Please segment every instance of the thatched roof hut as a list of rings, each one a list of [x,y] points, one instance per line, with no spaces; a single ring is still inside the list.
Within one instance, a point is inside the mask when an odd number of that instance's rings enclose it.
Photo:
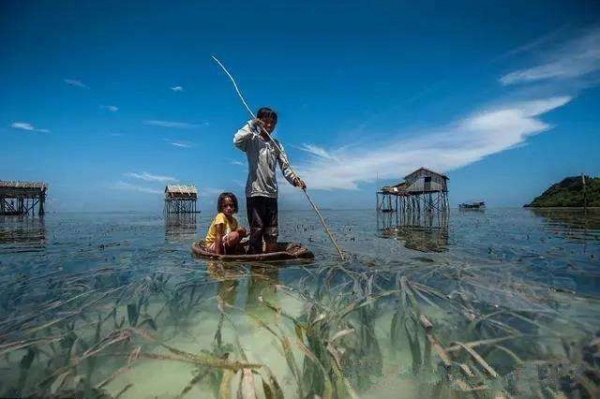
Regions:
[[[449,179],[445,174],[439,173],[423,167],[422,167],[403,177],[406,180],[396,185],[382,187],[380,192],[384,193],[401,195],[406,194],[412,195],[413,194],[431,192],[448,192],[448,187],[447,182]]]
[[[406,186],[403,190],[413,193],[440,192],[447,192],[448,190],[447,182],[449,179],[445,174],[439,173],[423,167],[422,167],[404,177]]]
[[[165,199],[197,199],[198,193],[198,189],[193,185],[167,185],[165,189]]]
[[[0,180],[0,192],[7,196],[37,196],[47,190],[47,184],[43,182],[36,182],[14,181],[4,181]]]
[[[198,190],[196,186],[192,185],[167,185],[165,188],[165,203],[164,212],[169,213],[197,213],[197,208],[196,204],[198,196]]]

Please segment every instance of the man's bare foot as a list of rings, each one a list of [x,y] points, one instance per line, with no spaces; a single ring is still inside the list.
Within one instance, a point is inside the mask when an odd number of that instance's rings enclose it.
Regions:
[[[285,250],[288,252],[294,254],[301,250],[302,248],[302,246],[298,244],[294,243],[294,244],[289,245],[287,249]]]
[[[263,252],[267,253],[276,252],[277,250],[277,244],[276,242],[274,243],[265,243],[265,251]]]

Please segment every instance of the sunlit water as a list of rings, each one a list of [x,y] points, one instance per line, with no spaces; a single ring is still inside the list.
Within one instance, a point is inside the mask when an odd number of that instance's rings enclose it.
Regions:
[[[343,263],[312,211],[280,212],[280,240],[303,243],[316,254],[312,265],[221,264],[192,258],[189,245],[204,234],[212,215],[202,214],[194,218],[166,218],[148,214],[49,214],[43,219],[1,218],[0,228],[0,396],[162,397],[277,397],[280,392],[286,397],[452,397],[456,395],[547,397],[561,392],[574,397],[591,397],[598,385],[598,369],[600,216],[596,211],[539,211],[519,209],[451,212],[448,218],[437,215],[417,218],[371,211],[322,211],[347,259]]]

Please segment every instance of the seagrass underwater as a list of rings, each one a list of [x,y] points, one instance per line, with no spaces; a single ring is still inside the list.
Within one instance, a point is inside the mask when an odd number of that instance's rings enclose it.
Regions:
[[[400,392],[407,398],[470,397],[475,392],[488,396],[532,397],[539,394],[593,397],[597,391],[600,275],[597,270],[600,253],[600,212],[571,210],[487,209],[481,212],[452,211],[446,219],[406,221],[370,210],[341,211],[323,210],[323,214],[348,258],[342,262],[312,211],[280,212],[280,241],[303,243],[315,254],[315,263],[279,267],[258,262],[229,264],[192,258],[189,245],[203,236],[211,216],[202,214],[174,221],[155,214],[50,214],[43,218],[0,218],[0,396],[136,398],[143,397],[339,397],[388,398]]]

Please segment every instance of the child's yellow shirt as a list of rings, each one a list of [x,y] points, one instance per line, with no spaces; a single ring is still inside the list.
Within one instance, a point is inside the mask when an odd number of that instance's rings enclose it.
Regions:
[[[233,221],[230,224],[224,213],[218,213],[215,217],[210,226],[208,230],[205,238],[205,242],[207,246],[212,244],[215,240],[216,236],[216,226],[219,224],[223,224],[223,230],[224,234],[228,234],[229,232],[234,231],[238,229],[238,223],[235,217],[232,216]]]

